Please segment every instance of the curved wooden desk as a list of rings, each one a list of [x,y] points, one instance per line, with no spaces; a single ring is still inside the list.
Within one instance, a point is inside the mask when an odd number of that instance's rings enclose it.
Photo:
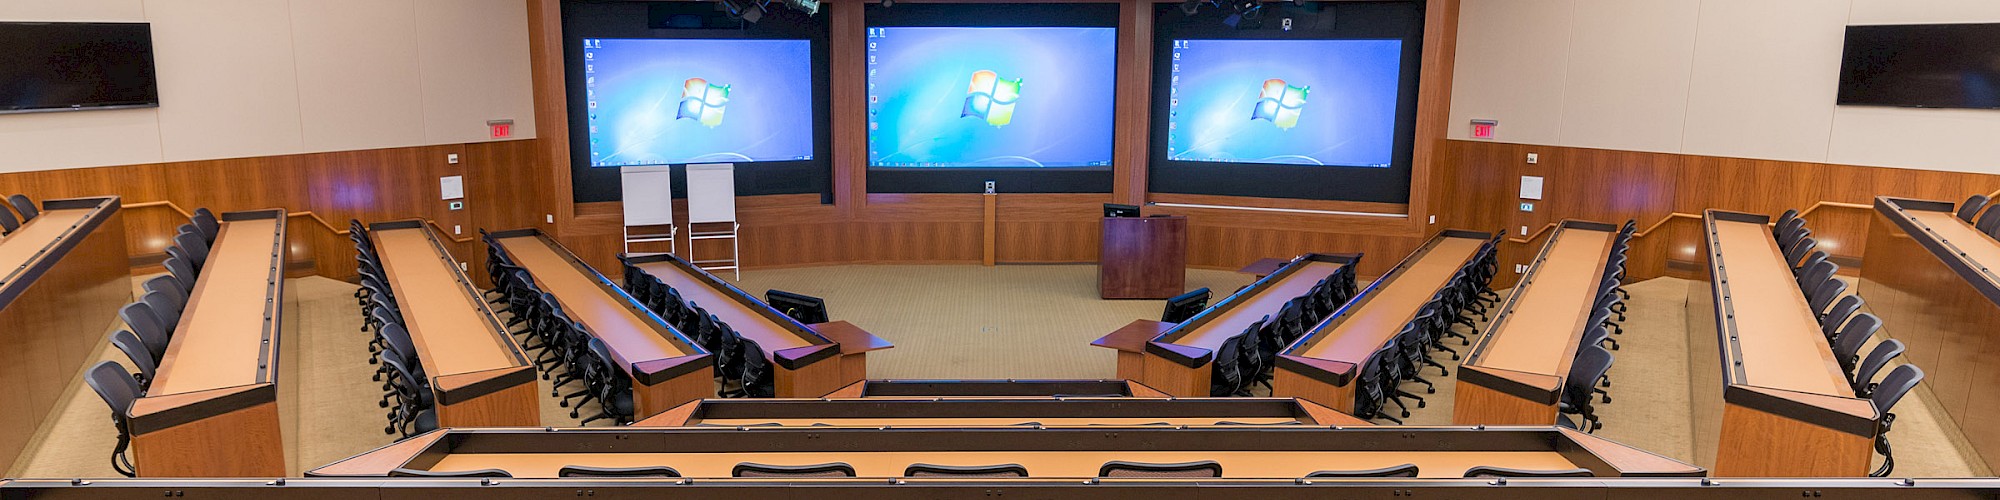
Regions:
[[[7,386],[6,411],[0,411],[0,471],[8,468],[51,415],[50,410],[66,399],[66,381],[96,360],[90,356],[105,343],[106,328],[117,322],[116,311],[132,298],[131,276],[120,198],[113,196],[44,201],[41,214],[0,240],[0,306],[0,342],[11,347],[0,350],[0,384]]]
[[[604,342],[618,365],[632,380],[636,419],[643,419],[682,404],[716,395],[713,374],[713,357],[605,277],[583,262],[565,247],[535,228],[497,233],[490,235],[514,263],[526,269],[543,292],[553,295],[571,319],[584,325],[588,334]]]
[[[1871,402],[1855,397],[1772,234],[1766,216],[1708,209],[1703,219],[1709,281],[1693,283],[1687,307],[1691,367],[1697,463],[1713,463],[1715,475],[1742,477],[1819,477],[1866,476],[1870,465],[1877,413]]]
[[[1458,271],[1471,264],[1480,247],[1493,237],[1490,233],[1445,229],[1424,244],[1279,355],[1273,385],[1273,396],[1302,398],[1351,414],[1355,405],[1355,387],[1351,382],[1377,349],[1389,342]]]
[[[135,401],[129,411],[135,467],[139,475],[153,477],[281,476],[286,473],[284,439],[279,417],[278,399],[287,213],[285,209],[221,213],[220,227],[147,396]]]
[[[1101,397],[1168,398],[1167,394],[1135,381],[1125,380],[1054,380],[1012,379],[998,380],[959,379],[955,380],[866,380],[857,382],[825,396],[829,398],[899,398],[903,399],[990,398]]]
[[[1242,290],[1231,295],[1184,322],[1172,325],[1150,322],[1168,328],[1143,345],[1143,366],[1137,380],[1177,397],[1205,397],[1210,396],[1213,354],[1226,340],[1244,332],[1251,325],[1267,317],[1275,317],[1286,303],[1309,292],[1318,282],[1359,261],[1361,254],[1314,254],[1301,256]],[[1107,338],[1121,334],[1116,331],[1098,344],[1121,349],[1120,344],[1106,343]]]
[[[1310,402],[1288,398],[1203,398],[1155,399],[1045,397],[1041,398],[980,398],[865,400],[774,399],[760,400],[738,399],[697,401],[633,425],[639,427],[737,426],[852,427],[998,427],[1010,426],[1273,425],[1365,426],[1369,423]]]
[[[1559,417],[1558,402],[1583,335],[1595,325],[1586,325],[1601,289],[1604,269],[1619,227],[1611,224],[1568,220],[1562,222],[1492,319],[1458,371],[1452,423],[1459,425],[1554,425]]]
[[[889,343],[845,322],[839,321],[808,326],[778,311],[747,293],[671,254],[627,255],[626,261],[676,290],[686,302],[700,306],[746,339],[756,342],[771,362],[775,376],[774,384],[777,397],[819,397],[866,378],[865,352],[892,347]]]
[[[420,219],[371,224],[369,232],[427,376],[431,378],[438,421],[441,427],[472,426],[540,425],[540,399],[536,395],[535,368],[485,302],[482,291],[470,283],[436,235]]]

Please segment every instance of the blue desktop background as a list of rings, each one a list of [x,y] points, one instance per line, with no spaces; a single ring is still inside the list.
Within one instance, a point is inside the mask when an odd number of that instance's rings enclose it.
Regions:
[[[1177,161],[1228,162],[1389,168],[1393,158],[1402,49],[1400,40],[1180,40],[1174,49],[1178,80],[1171,82],[1169,99],[1178,99],[1169,121],[1168,158]],[[1271,120],[1251,119],[1265,80],[1280,79],[1292,86],[1310,87],[1296,127],[1280,130]]]
[[[591,167],[722,162],[791,161],[810,159],[814,152],[813,83],[809,40],[586,39],[586,101],[595,101],[597,106],[589,111]],[[686,79],[702,78],[714,84],[731,86],[721,125],[711,128],[694,119],[676,119]]]
[[[870,165],[880,167],[1098,167],[1111,165],[1113,147],[1117,41],[1115,28],[1047,27],[973,28],[954,27],[870,27],[869,78],[871,102]],[[977,116],[961,117],[974,71],[992,70],[1002,79],[1021,79],[1020,92],[1011,123],[996,128]]]

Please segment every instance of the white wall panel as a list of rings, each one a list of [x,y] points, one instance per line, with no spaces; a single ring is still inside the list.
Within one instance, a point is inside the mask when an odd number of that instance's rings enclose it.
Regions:
[[[490,0],[418,0],[417,5],[418,41],[426,141],[436,144],[488,141],[487,119],[514,119],[513,138],[534,138],[535,123],[527,31],[526,2],[497,2]]]
[[[127,164],[154,163],[162,160],[158,114],[155,108],[0,115],[0,172],[10,172]]]
[[[1844,106],[1837,109],[1833,121],[1832,143],[1828,159],[1829,163],[1969,172],[2000,173],[2000,124],[2000,112],[1989,110],[1950,110]]]
[[[1700,155],[1791,160],[1825,161],[1840,67],[1841,47],[1849,4],[1848,0],[1736,0],[1702,2],[1689,93],[1683,152]]]
[[[152,23],[162,105],[159,110],[162,148],[166,161],[262,156],[303,152],[298,81],[288,3],[268,0],[150,0],[145,7]]]
[[[0,0],[0,20],[13,21],[58,21],[81,22],[89,21],[112,22],[140,22],[146,19],[142,0]]]
[[[290,7],[305,151],[331,151],[424,145],[423,107],[418,68],[418,44],[415,0],[291,0]]]
[[[1565,82],[1561,142],[1580,147],[1646,151],[1676,151],[1681,147],[1699,2],[1689,1],[1630,0],[1593,0],[1577,2],[1572,18],[1569,68]]]
[[[1856,25],[1889,24],[1972,23],[1985,23],[2000,22],[2000,1],[1990,0],[1854,0],[1849,23]]]
[[[1493,119],[1501,122],[1494,135],[1497,142],[1552,143],[1559,141],[1571,16],[1576,0],[1464,0],[1461,4],[1461,22],[1456,53],[1448,138],[1469,139],[1471,119]]]

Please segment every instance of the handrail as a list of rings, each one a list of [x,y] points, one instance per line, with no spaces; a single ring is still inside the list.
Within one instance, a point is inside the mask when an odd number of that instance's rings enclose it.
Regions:
[[[351,230],[343,229],[329,222],[311,210],[301,212],[288,212],[286,217],[308,217],[335,234],[343,236],[351,234]],[[160,207],[165,207],[169,208],[185,217],[193,217],[192,212],[184,209],[171,201],[162,200],[158,201],[143,202],[123,205],[125,209]],[[438,235],[446,234],[445,229],[433,219],[421,219],[433,228]],[[472,237],[445,236],[455,243],[464,243],[474,241]]]
[[[1642,231],[1638,231],[1633,234],[1634,238],[1643,237],[1676,218],[1702,219],[1702,215],[1677,212],[1671,212]],[[1872,209],[1872,205],[1840,202],[1820,201],[1810,206],[1799,214],[1800,218],[1808,215],[1823,207],[1828,207],[1858,209]],[[1508,242],[1523,244],[1530,243],[1539,238],[1549,230],[1557,227],[1558,223],[1549,223],[1528,236],[1517,238],[1508,238]],[[2000,197],[2000,191],[1996,191],[1988,197]]]

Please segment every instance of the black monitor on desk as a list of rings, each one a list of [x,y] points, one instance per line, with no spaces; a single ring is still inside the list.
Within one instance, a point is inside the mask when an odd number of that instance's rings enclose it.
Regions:
[[[1141,208],[1135,205],[1115,204],[1108,203],[1103,205],[1104,216],[1108,218],[1123,217],[1141,217]]]

